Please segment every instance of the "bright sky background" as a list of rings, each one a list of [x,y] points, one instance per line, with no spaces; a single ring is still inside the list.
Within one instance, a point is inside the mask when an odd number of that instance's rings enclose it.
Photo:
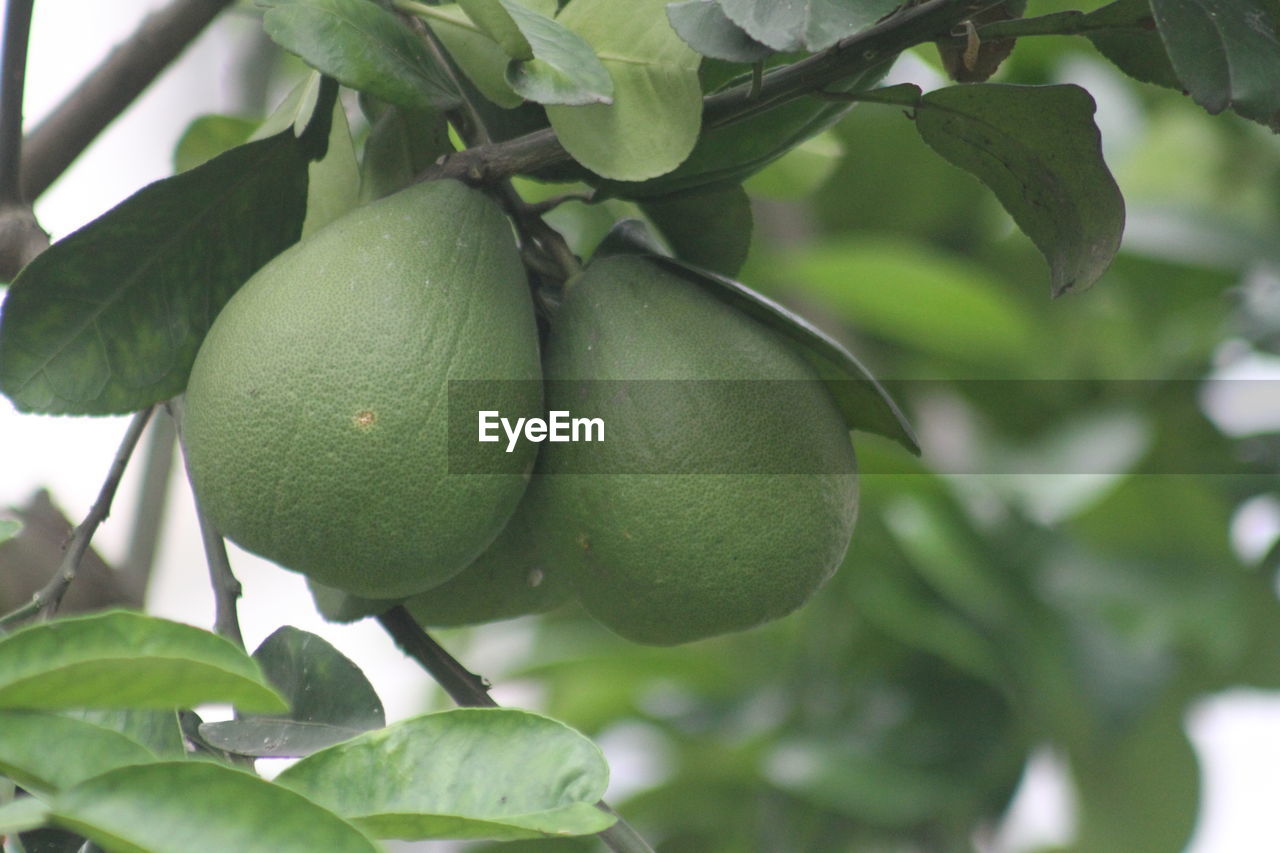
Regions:
[[[36,205],[37,216],[56,240],[89,221],[148,182],[169,175],[171,151],[182,130],[195,115],[229,109],[235,102],[231,74],[243,36],[257,24],[249,14],[225,14],[71,169]],[[1280,698],[1241,691],[1208,701],[1192,713],[1188,723],[1204,764],[1205,790],[1201,826],[1188,853],[1273,853],[1280,837]],[[34,490],[44,485],[74,522],[82,518],[92,503],[127,422],[126,418],[58,418],[17,415],[6,398],[0,400],[0,508],[25,502]],[[354,659],[369,675],[393,718],[420,711],[425,677],[396,650],[373,621],[351,626],[330,626],[315,615],[300,577],[232,548],[232,561],[245,589],[240,618],[250,649],[285,622],[320,633]],[[116,0],[107,4],[76,0],[38,0],[28,66],[26,114],[29,125],[39,120],[147,11],[164,5],[160,0]],[[210,627],[214,611],[186,480],[177,466],[149,607],[154,614]],[[1011,820],[992,847],[992,853],[1016,853],[1042,843],[1066,839],[1070,823],[1069,797],[1058,776],[1054,757],[1047,754],[1035,760]],[[517,621],[484,629],[470,647],[453,649],[473,670],[493,676],[522,654],[524,630]],[[116,500],[117,510],[100,530],[94,544],[109,563],[121,559],[130,527],[139,466],[132,467]],[[621,732],[602,740],[614,768],[615,796],[645,773],[644,750]],[[536,693],[517,684],[497,685],[497,701],[512,704],[536,702]],[[1254,510],[1274,520],[1280,509],[1272,505]]]

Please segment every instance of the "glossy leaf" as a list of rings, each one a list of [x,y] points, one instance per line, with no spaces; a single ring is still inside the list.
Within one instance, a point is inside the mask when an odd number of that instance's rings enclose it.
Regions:
[[[291,130],[233,149],[196,168],[145,187],[102,216],[50,247],[25,268],[9,290],[0,322],[0,387],[21,411],[60,414],[109,414],[130,412],[176,395],[184,388],[195,353],[218,310],[252,273],[298,239],[305,211],[308,159]]]
[[[188,853],[195,850],[269,850],[281,853],[376,853],[378,848],[357,829],[325,809],[291,791],[245,772],[206,762],[166,762],[118,769],[90,779],[55,796],[50,813],[55,824],[86,836],[105,850],[135,853]]]
[[[512,16],[510,8],[500,0],[458,0],[458,4],[470,20],[474,23],[490,38],[495,41],[507,56],[517,60],[527,60],[533,58],[534,52],[529,42]]]
[[[388,10],[368,0],[280,0],[269,7],[262,21],[269,36],[284,49],[301,57],[307,64],[347,86],[410,109],[447,108],[457,103],[457,96],[441,72],[434,64],[421,41]]]
[[[282,699],[265,683],[256,663],[229,641],[197,628],[129,611],[110,611],[98,614],[62,619],[31,625],[0,639],[0,708],[53,709],[86,707],[103,708],[182,708],[206,702],[227,702],[249,711],[279,712],[287,709]]]
[[[512,709],[466,708],[415,717],[316,753],[284,771],[276,781],[337,812],[378,837],[412,839],[447,838],[515,839],[595,833],[612,825],[614,818],[594,807],[607,785],[608,769],[598,748],[565,724],[531,713]]]
[[[252,119],[230,115],[211,114],[197,117],[185,129],[176,146],[173,157],[175,172],[186,171],[208,161],[230,149],[247,141],[259,123]]]
[[[603,61],[613,81],[613,103],[577,106],[549,105],[546,113],[563,146],[580,164],[603,177],[631,181],[645,180],[672,171],[689,155],[697,139],[701,120],[702,94],[697,74],[700,57],[675,34],[665,16],[665,0],[638,0],[623,5],[610,0],[574,0],[556,20],[586,40]]]
[[[1150,0],[1153,15],[1175,71],[1192,98],[1209,112],[1216,114],[1229,107],[1246,117],[1280,131],[1280,41],[1277,37],[1278,6],[1268,0]]]
[[[266,678],[289,703],[290,713],[279,716],[243,715],[237,720],[202,724],[199,730],[202,737],[214,746],[237,754],[257,756],[302,756],[384,725],[385,719],[381,703],[366,677],[352,662],[321,637],[285,625],[268,637],[252,656],[260,665]]]
[[[0,837],[29,831],[47,824],[49,808],[42,801],[33,797],[22,797],[0,805]]]
[[[121,734],[146,747],[159,758],[180,758],[185,756],[186,752],[177,712],[170,710],[129,709],[75,709],[62,712],[64,716],[72,717]]]
[[[530,44],[532,55],[529,59],[513,61],[506,69],[506,80],[513,90],[528,100],[543,104],[579,105],[611,102],[614,89],[610,74],[587,41],[552,18],[513,0],[501,1]]]
[[[117,732],[80,720],[48,712],[0,710],[0,772],[29,790],[49,793],[68,788],[86,779],[119,767],[153,762],[157,757],[144,746]]]
[[[775,0],[718,0],[725,14],[755,40],[775,50],[787,52],[801,50],[815,52],[829,47],[840,39],[868,27],[901,5],[897,0],[860,0],[856,2],[840,2],[836,0],[795,0],[781,4]]]
[[[674,30],[688,45],[703,56],[736,63],[752,63],[761,61],[774,53],[772,48],[755,40],[729,18],[716,0],[685,0],[685,2],[669,3],[667,7],[668,18]]]
[[[641,203],[641,208],[682,261],[728,276],[736,275],[746,259],[752,236],[752,215],[750,201],[741,185],[699,193],[688,193],[666,198],[651,199]]]
[[[1124,223],[1124,200],[1103,160],[1098,131],[1093,121],[1094,101],[1084,90],[1072,85],[1024,86],[997,84],[975,84],[938,89],[922,96],[916,126],[926,143],[950,162],[974,174],[992,190],[1021,229],[1031,238],[1049,263],[1053,295],[1088,287],[1103,274],[1119,249]]]
[[[1085,33],[1098,50],[1124,72],[1138,80],[1163,86],[1181,91],[1183,87],[1171,63],[1163,39],[1154,28],[1150,0],[1117,0],[1084,16],[1091,27]]]

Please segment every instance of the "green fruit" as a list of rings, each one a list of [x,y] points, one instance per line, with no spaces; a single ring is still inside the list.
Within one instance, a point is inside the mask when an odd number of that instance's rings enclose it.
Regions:
[[[409,599],[405,606],[422,625],[441,627],[472,625],[550,611],[572,598],[572,587],[564,567],[542,556],[540,530],[548,522],[537,512],[545,504],[535,479],[507,526],[494,542],[474,563],[453,579]]]
[[[219,314],[200,350],[189,380],[183,429],[189,471],[199,500],[219,531],[245,548],[324,584],[366,598],[400,598],[437,585],[461,571],[496,538],[523,493],[536,448],[524,443],[503,474],[465,474],[470,459],[448,452],[450,380],[539,380],[540,374],[536,327],[524,272],[505,216],[485,196],[454,181],[421,183],[349,213],[283,253],[251,278]],[[493,407],[521,411],[537,381],[494,383]],[[469,444],[463,454],[495,446]]]
[[[614,256],[595,262],[573,283],[552,327],[547,346],[548,408],[604,419],[607,439],[601,444],[544,444],[535,481],[542,494],[548,555],[570,573],[576,592],[590,614],[620,635],[645,644],[674,644],[751,627],[787,614],[804,603],[840,563],[849,544],[857,508],[857,474],[848,429],[831,396],[810,366],[777,334],[694,282],[639,256]]]

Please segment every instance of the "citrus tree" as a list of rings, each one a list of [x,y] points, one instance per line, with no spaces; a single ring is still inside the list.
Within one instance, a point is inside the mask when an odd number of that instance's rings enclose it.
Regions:
[[[1064,755],[1080,801],[1074,850],[1166,853],[1183,848],[1195,825],[1199,769],[1182,718],[1195,699],[1230,685],[1277,686],[1276,549],[1243,556],[1227,539],[1233,516],[1274,494],[1274,441],[1227,434],[1200,403],[1225,337],[1247,350],[1274,347],[1275,148],[1280,102],[1279,9],[1271,0],[1122,0],[1081,9],[1068,2],[609,0],[275,0],[252,6],[295,86],[270,116],[203,116],[179,142],[175,171],[51,246],[29,206],[77,154],[227,3],[174,0],[24,140],[20,120],[30,0],[8,3],[0,125],[0,251],[10,283],[0,316],[0,388],[23,413],[133,416],[96,504],[71,534],[56,572],[0,619],[0,830],[10,850],[376,850],[380,839],[461,839],[511,850],[969,850],[1005,811],[1032,754],[1046,743]],[[80,615],[65,606],[148,419],[177,420],[217,602],[212,632],[120,608]],[[308,578],[317,608],[334,622],[375,618],[460,707],[391,722],[361,670],[320,637],[284,625],[249,655],[241,638],[225,537]],[[542,713],[494,706],[485,680],[451,657],[428,632],[536,614],[536,647],[502,676],[537,680]],[[609,767],[590,738],[633,724],[667,761],[658,779],[615,808],[604,801]],[[1147,120],[1141,158],[1128,153],[1120,181],[1141,199],[1124,252],[1125,201],[1106,161],[1089,86]],[[253,772],[257,758],[301,759],[270,780]],[[229,702],[236,718],[205,723],[195,708]],[[25,532],[0,521],[0,550]]]

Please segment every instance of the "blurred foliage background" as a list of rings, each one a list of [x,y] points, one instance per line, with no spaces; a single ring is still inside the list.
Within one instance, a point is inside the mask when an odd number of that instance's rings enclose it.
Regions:
[[[624,733],[649,759],[648,785],[617,805],[662,853],[777,851],[970,851],[999,823],[1032,755],[1047,750],[1063,759],[1075,786],[1076,838],[1068,849],[1085,853],[1177,853],[1187,843],[1196,822],[1201,775],[1184,723],[1194,701],[1234,685],[1280,689],[1280,610],[1276,597],[1278,490],[1274,379],[1228,383],[1280,344],[1280,282],[1274,238],[1280,218],[1280,142],[1263,128],[1232,115],[1212,117],[1177,92],[1141,85],[1119,74],[1082,38],[1023,39],[996,79],[1085,84],[1097,100],[1106,156],[1127,198],[1126,248],[1105,278],[1090,290],[1051,301],[1044,263],[982,186],[929,151],[898,108],[867,105],[748,182],[755,220],[753,248],[739,279],[793,308],[841,340],[888,385],[921,435],[926,454],[918,460],[878,437],[855,436],[865,474],[859,526],[843,568],[807,608],[766,628],[674,649],[640,648],[615,639],[572,609],[527,622],[533,640],[523,661],[495,681],[528,680],[548,712],[598,738]],[[631,205],[564,205],[551,216],[584,253]],[[1230,432],[1220,390],[1234,388],[1237,409],[1271,398],[1273,422]],[[941,80],[937,56],[923,50],[905,57],[889,79]],[[501,845],[507,851],[587,850],[589,841]],[[466,658],[465,635],[445,636]]]

